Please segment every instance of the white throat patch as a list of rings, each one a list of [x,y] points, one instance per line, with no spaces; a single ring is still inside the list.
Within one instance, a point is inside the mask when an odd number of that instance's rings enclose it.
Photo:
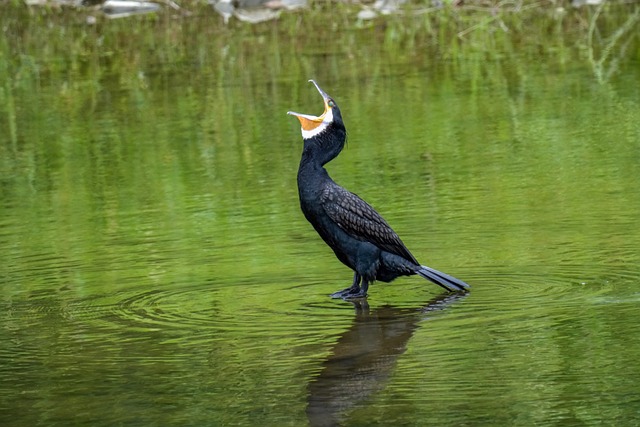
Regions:
[[[322,122],[316,127],[310,130],[306,130],[302,128],[301,129],[303,139],[310,139],[322,133],[333,121],[333,114],[331,109],[329,109],[324,115]],[[317,117],[313,116],[305,116],[311,120],[316,119],[317,121]]]

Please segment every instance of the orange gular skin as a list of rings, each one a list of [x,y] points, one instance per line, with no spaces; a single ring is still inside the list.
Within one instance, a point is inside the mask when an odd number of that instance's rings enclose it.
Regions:
[[[324,106],[324,111],[322,115],[318,116],[307,115],[290,111],[287,114],[296,116],[300,122],[303,134],[302,136],[315,134],[323,130],[318,129],[323,123],[332,121],[331,107],[328,103],[332,102],[330,96],[321,89],[314,80],[308,80],[313,83],[316,88],[323,98]]]
[[[306,131],[311,131],[315,129],[322,124],[326,115],[329,110],[329,106],[325,100],[324,105],[325,109],[322,115],[317,117],[316,117],[291,112],[288,113],[297,117],[301,124],[302,129]]]

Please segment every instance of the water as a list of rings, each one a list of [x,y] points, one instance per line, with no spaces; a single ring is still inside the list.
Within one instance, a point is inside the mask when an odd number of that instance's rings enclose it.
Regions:
[[[44,30],[6,40],[1,103],[0,186],[0,423],[4,425],[411,425],[635,425],[640,422],[639,305],[640,124],[637,57],[620,62],[619,72],[602,85],[584,56],[552,37],[542,54],[535,43],[502,33],[487,37],[497,45],[486,51],[480,37],[458,51],[434,49],[431,37],[395,34],[399,27],[345,31],[335,44],[330,33],[296,39],[286,29],[302,25],[294,17],[279,24],[234,29],[239,36],[218,28],[135,21],[160,46],[144,50],[144,36],[129,38],[131,46],[121,44],[131,24],[109,22],[94,35],[70,24],[68,31],[81,33],[78,50],[66,49],[59,32]],[[351,274],[321,242],[299,212],[295,179],[301,144],[297,121],[284,113],[289,110],[319,115],[323,102],[307,79],[313,77],[339,102],[349,133],[348,147],[328,168],[335,180],[368,200],[386,217],[420,261],[468,281],[473,291],[465,296],[443,296],[438,287],[414,276],[371,286],[369,300],[355,304],[330,299],[327,295],[350,284]]]

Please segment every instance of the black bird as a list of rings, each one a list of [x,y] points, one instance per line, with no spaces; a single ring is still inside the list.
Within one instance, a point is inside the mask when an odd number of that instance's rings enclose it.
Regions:
[[[348,299],[366,297],[369,285],[375,280],[389,282],[400,276],[418,275],[435,283],[451,292],[468,291],[469,285],[454,277],[420,264],[385,220],[364,200],[335,183],[330,177],[323,166],[337,156],[342,150],[346,141],[346,129],[339,109],[335,101],[321,89],[315,81],[311,80],[324,99],[324,113],[319,117],[292,112],[286,113],[295,116],[300,120],[304,145],[297,177],[301,210],[321,237],[332,249],[339,260],[355,272],[352,285],[344,290],[333,293],[331,297]]]

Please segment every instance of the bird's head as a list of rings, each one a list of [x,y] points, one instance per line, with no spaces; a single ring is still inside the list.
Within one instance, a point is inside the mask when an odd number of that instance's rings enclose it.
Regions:
[[[297,117],[301,124],[301,130],[303,139],[308,140],[324,133],[328,128],[332,128],[339,130],[343,133],[345,132],[343,123],[340,111],[336,103],[327,93],[322,90],[314,80],[308,80],[313,83],[323,98],[324,104],[324,112],[319,116],[314,116],[290,111],[286,113]]]

